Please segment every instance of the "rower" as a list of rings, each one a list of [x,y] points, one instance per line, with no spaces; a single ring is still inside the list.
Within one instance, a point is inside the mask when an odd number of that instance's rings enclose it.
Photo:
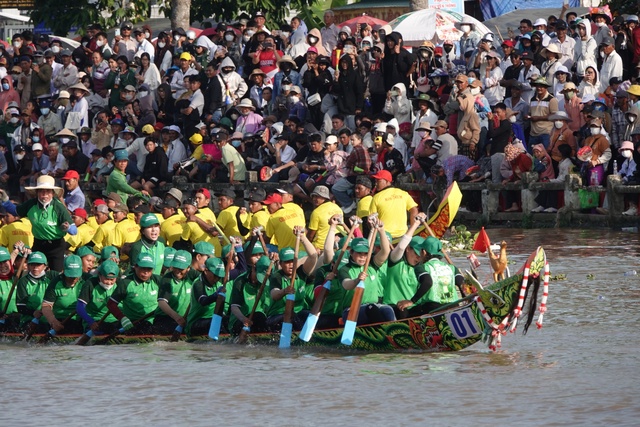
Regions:
[[[163,266],[165,244],[159,240],[160,234],[160,223],[156,215],[151,213],[144,214],[140,220],[141,235],[141,239],[131,245],[129,256],[130,260],[137,260],[140,253],[150,254],[156,264],[153,270],[153,274],[160,274]]]
[[[263,332],[267,331],[266,319],[267,321],[266,313],[268,309],[269,297],[264,291],[255,309],[252,322],[248,320],[254,305],[259,290],[265,278],[270,263],[270,259],[262,254],[259,257],[257,262],[251,264],[249,270],[238,276],[233,282],[230,301],[230,317],[229,324],[230,332],[235,335],[239,334],[244,326],[249,326],[252,332]],[[261,249],[258,245],[254,249]]]
[[[47,270],[47,257],[41,252],[32,252],[27,259],[27,264],[28,274],[19,279],[16,288],[16,306],[18,311],[21,315],[20,324],[21,328],[26,328],[30,321],[38,326],[35,332],[46,332],[50,329],[45,318],[42,318],[42,303],[46,289],[51,282],[57,277],[59,273],[51,270]]]
[[[81,258],[82,263],[83,279],[86,280],[92,276],[95,269],[95,263],[97,258],[95,253],[87,246],[81,246],[76,250],[76,254]]]
[[[317,261],[317,251],[304,232],[304,227],[296,226],[293,229],[293,234],[300,233],[300,239],[306,253],[300,252],[298,267],[292,288],[295,293],[295,304],[292,319],[293,330],[301,330],[307,317],[312,299],[312,277]],[[285,247],[279,251],[279,261],[280,269],[271,275],[269,282],[271,301],[268,312],[267,324],[269,329],[275,331],[281,331],[285,307],[285,296],[290,292],[291,286],[290,281],[293,275],[294,247]]]
[[[206,267],[206,261],[211,258],[215,257],[215,250],[213,244],[206,242],[202,241],[195,244],[192,250],[192,258],[191,267],[188,273],[189,279],[193,282],[205,271]]]
[[[114,262],[110,260],[104,260],[97,269],[97,275],[90,277],[83,282],[75,309],[82,319],[85,330],[92,330],[96,336],[98,332],[107,333],[111,333],[119,329],[119,324],[115,316],[109,314],[99,325],[98,320],[109,312],[107,304],[116,287],[116,281],[120,273],[118,265]]]
[[[79,294],[82,287],[82,262],[79,256],[75,255],[69,255],[64,260],[64,268],[63,273],[59,275],[50,283],[45,292],[41,310],[43,315],[53,330],[59,334],[62,330],[66,334],[82,333],[83,329],[80,319],[76,316],[68,318],[76,309]]]
[[[462,286],[464,279],[458,269],[454,266],[442,261],[442,244],[438,238],[428,236],[423,244],[423,248],[426,253],[426,262],[415,267],[415,274],[419,283],[419,287],[411,299],[397,302],[398,310],[406,311],[405,317],[413,317],[422,315],[433,311],[442,305],[457,301],[458,295],[456,288]]]
[[[211,257],[205,263],[205,269],[201,275],[193,284],[191,296],[191,307],[188,315],[186,332],[188,336],[195,336],[208,334],[210,327],[216,300],[219,292],[223,291],[222,281],[225,275],[225,270],[223,262],[219,258]]]
[[[12,280],[15,274],[11,257],[11,255],[5,247],[0,247],[0,319],[2,319],[2,323],[0,323],[0,327],[2,331],[12,331],[17,327],[19,317],[16,305],[16,292],[11,292],[13,285],[13,281]],[[9,297],[9,293],[12,293],[10,303],[6,304]],[[6,312],[1,312],[6,308]]]
[[[161,310],[155,320],[154,325],[156,332],[162,334],[170,334],[175,330],[176,324],[182,327],[186,327],[186,320],[184,316],[190,303],[190,299],[192,290],[192,280],[190,280],[188,274],[192,260],[192,255],[188,252],[183,250],[175,251],[170,267],[170,271],[163,276],[160,283],[158,295],[158,306]]]
[[[133,322],[140,320],[157,309],[158,305],[158,290],[161,277],[153,273],[157,264],[151,253],[140,253],[134,263],[132,272],[117,281],[116,287],[107,304],[109,310],[120,322],[122,326],[127,332],[134,327]],[[153,333],[153,323],[154,315],[139,323],[136,327],[136,333]],[[122,310],[118,307],[122,303]]]

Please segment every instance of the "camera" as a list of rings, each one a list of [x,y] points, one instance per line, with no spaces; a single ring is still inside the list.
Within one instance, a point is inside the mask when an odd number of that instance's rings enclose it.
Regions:
[[[262,42],[262,47],[266,49],[273,47],[274,46],[270,43],[265,43],[267,42],[263,43]]]

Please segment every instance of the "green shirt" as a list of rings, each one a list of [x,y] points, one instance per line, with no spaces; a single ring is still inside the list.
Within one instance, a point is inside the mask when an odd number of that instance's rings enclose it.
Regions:
[[[210,284],[208,283],[203,275],[195,281],[192,287],[191,298],[191,308],[188,316],[186,333],[190,335],[190,329],[195,322],[201,319],[208,319],[212,318],[215,305],[215,301],[208,305],[204,306],[200,304],[199,300],[201,297],[205,297],[213,295],[221,284],[222,283]]]
[[[16,290],[16,305],[24,305],[31,311],[41,310],[42,302],[47,288],[52,281],[57,277],[59,273],[54,271],[47,271],[45,275],[37,279],[28,274],[27,274],[19,279]],[[33,319],[33,315],[21,315],[21,322],[24,323],[31,321]],[[46,323],[46,319],[41,316],[40,321]]]
[[[63,223],[74,224],[67,208],[55,197],[45,210],[35,197],[22,204],[17,207],[17,212],[20,217],[28,217],[32,225],[32,233],[35,239],[44,240],[55,240],[63,238],[68,233],[60,228]]]
[[[302,310],[310,308],[313,300],[313,284],[309,283],[309,279],[304,270],[302,265],[297,270],[294,286],[295,292],[295,299],[294,312],[298,313]],[[282,270],[279,270],[271,276],[269,280],[269,292],[274,289],[286,289],[290,284],[290,278],[284,276]],[[270,298],[269,307],[267,317],[284,314],[286,302],[286,298],[284,297],[276,302]]]
[[[187,274],[183,280],[177,280],[171,271],[170,271],[162,277],[159,288],[158,297],[158,301],[162,300],[167,302],[168,304],[178,315],[183,316],[191,300],[192,282]],[[157,314],[160,316],[166,316],[166,314],[159,309]]]
[[[106,191],[107,193],[114,192],[120,195],[123,204],[126,204],[127,200],[130,195],[142,196],[142,193],[130,186],[127,182],[126,174],[116,169],[114,169],[108,177]]]
[[[248,317],[252,311],[261,283],[252,283],[249,277],[249,272],[245,272],[234,279],[230,298],[226,298],[230,301],[230,306],[237,306],[244,316]],[[256,308],[256,313],[261,313],[266,314],[268,312],[270,299],[267,294],[267,290],[265,288]],[[232,325],[237,319],[231,312],[229,325]]]
[[[146,239],[142,238],[132,244],[129,254],[129,258],[132,264],[136,261],[140,253],[147,253],[151,255],[155,261],[156,265],[152,273],[159,275],[162,271],[164,259],[165,244],[159,239],[151,245]]]
[[[371,262],[368,267],[367,272],[368,276],[365,280],[365,287],[361,302],[361,304],[378,304],[379,296],[382,295],[382,285],[380,275],[381,268]],[[357,265],[350,260],[348,264],[340,268],[338,274],[340,284],[346,279],[356,279],[363,269],[363,266]],[[345,291],[343,303],[344,308],[350,308],[355,289]]]
[[[78,299],[86,304],[86,313],[96,321],[98,321],[108,312],[107,303],[109,299],[116,289],[115,285],[108,290],[99,285],[99,277],[89,275],[82,285]],[[105,323],[113,323],[118,320],[110,313],[104,320]]]
[[[7,299],[13,285],[12,280],[9,279],[5,280],[0,280],[0,311],[4,310],[7,302]],[[16,294],[15,289],[11,297],[11,301],[8,306],[5,314],[11,314],[17,312],[16,303]]]
[[[399,301],[406,300],[410,300],[416,292],[418,287],[418,281],[412,266],[408,264],[404,257],[394,264],[389,261],[387,268],[387,273],[383,281],[383,304],[395,304]]]
[[[321,314],[339,315],[341,316],[344,309],[344,297],[347,291],[342,286],[337,275],[336,278],[331,281],[331,286],[325,298]],[[325,277],[332,271],[332,264],[326,264],[318,269],[315,276],[315,286],[323,286],[326,281]],[[349,254],[345,254],[346,257]]]
[[[158,291],[161,277],[155,274],[146,282],[141,282],[133,272],[123,278],[117,280],[116,288],[111,297],[112,300],[122,304],[122,310],[125,316],[134,321],[140,319],[149,313],[153,312],[157,309]],[[152,323],[154,319],[154,315],[146,319]]]
[[[435,257],[423,264],[416,267],[415,274],[419,282],[421,276],[425,274],[430,274],[433,283],[429,291],[418,300],[414,305],[419,305],[428,302],[433,302],[443,304],[453,302],[457,300],[458,296],[455,284],[456,267],[455,267],[436,258]]]
[[[67,286],[64,275],[60,275],[52,281],[47,288],[44,295],[43,301],[54,304],[53,305],[52,309],[54,317],[60,321],[65,319],[76,310],[77,302],[83,282],[79,281],[72,287]]]

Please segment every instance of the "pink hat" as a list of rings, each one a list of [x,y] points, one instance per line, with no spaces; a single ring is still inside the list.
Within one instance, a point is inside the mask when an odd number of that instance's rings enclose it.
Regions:
[[[317,48],[313,46],[312,46],[308,48],[307,52],[313,52],[317,54],[318,52]]]
[[[629,141],[623,141],[619,149],[619,151],[628,150],[634,150],[634,146],[633,142]]]

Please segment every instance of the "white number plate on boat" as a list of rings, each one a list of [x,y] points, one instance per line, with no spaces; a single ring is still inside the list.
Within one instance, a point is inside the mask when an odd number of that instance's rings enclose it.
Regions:
[[[446,314],[446,319],[454,336],[459,339],[463,339],[480,334],[482,330],[478,325],[470,307],[465,308],[465,309]]]

